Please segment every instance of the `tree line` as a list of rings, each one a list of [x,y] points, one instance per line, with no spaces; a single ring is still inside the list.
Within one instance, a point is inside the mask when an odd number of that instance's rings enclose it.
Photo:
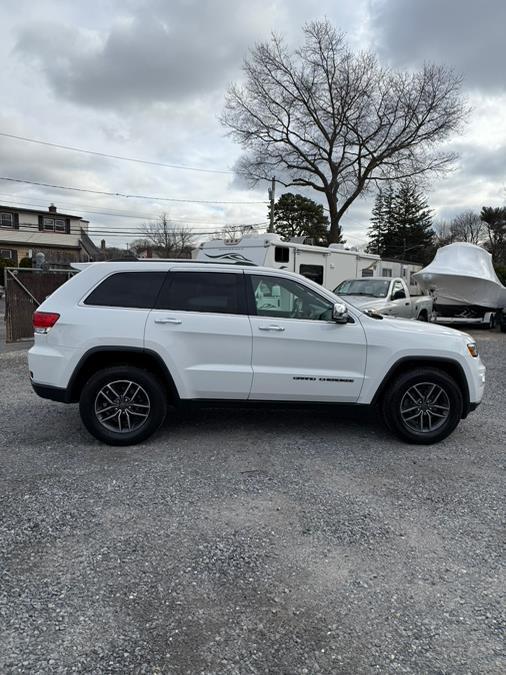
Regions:
[[[380,256],[385,259],[391,258],[425,264],[431,260],[439,247],[456,242],[465,242],[481,245],[490,252],[497,267],[506,267],[506,207],[494,207],[484,206],[479,213],[465,209],[450,220],[434,221],[427,199],[412,181],[403,181],[397,184],[390,183],[377,191],[371,216],[366,251]],[[304,196],[285,192],[274,206],[274,229],[285,240],[297,237],[314,244],[327,245],[330,241],[330,223],[323,206]]]

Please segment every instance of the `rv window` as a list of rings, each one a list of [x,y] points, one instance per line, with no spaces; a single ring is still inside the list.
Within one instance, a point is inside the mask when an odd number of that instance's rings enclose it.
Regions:
[[[382,276],[387,277],[392,277],[392,269],[390,268],[383,268],[382,271]]]
[[[299,273],[309,279],[323,286],[323,280],[324,270],[323,266],[317,265],[307,265],[301,264],[299,267]]]
[[[362,268],[361,276],[364,277],[370,277],[374,276],[374,273],[372,269],[370,268],[364,268],[363,270]],[[389,275],[384,275],[387,276]]]
[[[285,263],[289,262],[289,258],[290,250],[288,247],[275,246],[275,261]]]

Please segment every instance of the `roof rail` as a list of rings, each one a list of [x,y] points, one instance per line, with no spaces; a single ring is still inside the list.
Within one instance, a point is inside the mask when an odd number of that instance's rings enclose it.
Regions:
[[[251,266],[257,266],[255,263],[247,261],[223,260],[202,260],[182,258],[137,258],[131,261],[148,262],[175,262],[179,263],[208,264],[228,265]]]

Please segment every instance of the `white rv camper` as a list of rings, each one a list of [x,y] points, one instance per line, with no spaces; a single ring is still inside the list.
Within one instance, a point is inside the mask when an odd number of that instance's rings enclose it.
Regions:
[[[345,279],[361,277],[378,276],[380,256],[345,249],[343,244],[332,244],[328,247],[308,245],[292,241],[284,242],[278,234],[268,233],[258,235],[244,236],[240,239],[227,241],[223,239],[210,240],[201,244],[197,251],[196,260],[208,261],[238,262],[287,270],[298,273],[332,290]]]

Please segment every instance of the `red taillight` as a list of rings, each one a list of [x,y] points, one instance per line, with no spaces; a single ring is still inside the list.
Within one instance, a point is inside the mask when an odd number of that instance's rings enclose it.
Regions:
[[[57,313],[35,311],[33,315],[33,328],[36,333],[47,333],[49,329],[53,327],[61,316]]]

